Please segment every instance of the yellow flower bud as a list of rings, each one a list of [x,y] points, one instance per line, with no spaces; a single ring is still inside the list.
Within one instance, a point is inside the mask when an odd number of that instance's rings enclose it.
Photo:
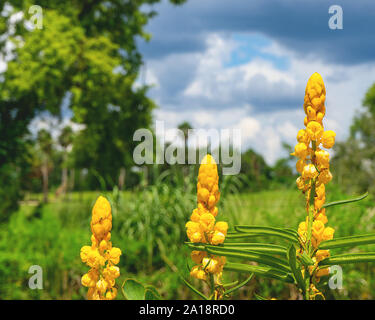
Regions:
[[[317,275],[315,276],[319,278],[321,277],[329,275],[329,269],[328,267],[323,269],[321,268],[320,268],[317,270],[315,275]]]
[[[200,226],[203,231],[208,232],[206,231],[210,231],[213,229],[215,221],[215,217],[210,213],[206,213],[202,215],[200,219]]]
[[[322,142],[324,148],[328,148],[326,149],[332,148],[335,142],[335,138],[336,134],[334,131],[330,130],[326,131],[324,131],[321,142]]]
[[[318,150],[320,151],[316,151],[315,153],[317,164],[318,164],[320,168],[328,168],[329,166],[329,158],[330,156],[328,152],[324,150]]]
[[[326,170],[322,170],[319,175],[318,178],[319,183],[321,183],[326,184],[332,180],[332,175],[330,171],[328,170],[330,169],[324,169]]]
[[[317,250],[316,254],[315,256],[318,263],[323,260],[329,257],[330,255],[330,254],[329,250]]]
[[[297,140],[299,143],[303,143],[307,145],[308,145],[310,141],[309,137],[306,132],[306,130],[302,129],[298,131],[297,136]]]
[[[307,124],[306,131],[308,135],[311,140],[316,141],[320,139],[322,137],[323,133],[323,128],[321,124],[319,122],[315,121],[312,121]]]
[[[303,168],[302,177],[304,179],[313,179],[317,177],[318,176],[318,172],[313,164],[308,164]]]
[[[335,230],[333,228],[329,227],[328,227],[326,228],[325,228],[323,233],[322,236],[322,240],[329,240],[333,239],[333,237]]]
[[[296,164],[296,168],[297,172],[302,173],[303,169],[306,164],[307,163],[303,160],[302,159],[298,160]]]
[[[195,250],[191,252],[191,257],[193,261],[197,264],[201,264],[203,258],[206,257],[207,253],[205,251],[201,251]]]
[[[308,153],[308,146],[304,143],[299,143],[295,146],[295,150],[293,154],[292,154],[301,159],[305,159],[307,157]]]
[[[221,244],[223,243],[225,239],[225,236],[222,232],[218,231],[214,231],[211,241],[211,244],[216,245]]]
[[[222,233],[226,236],[228,228],[228,226],[227,222],[221,221],[220,221],[216,223],[214,229],[216,231],[218,231]]]

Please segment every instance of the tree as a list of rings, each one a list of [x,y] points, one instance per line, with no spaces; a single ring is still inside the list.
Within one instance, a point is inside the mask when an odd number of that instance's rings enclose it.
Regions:
[[[152,10],[147,12],[143,9],[145,5],[157,3],[159,0],[80,0],[57,1],[53,0],[41,0],[37,3],[43,10],[43,28],[31,30],[24,22],[30,17],[28,11],[33,2],[29,0],[13,0],[11,10],[0,19],[0,33],[7,36],[0,37],[0,56],[9,57],[7,67],[0,77],[0,167],[12,162],[26,150],[22,140],[28,132],[27,126],[39,111],[46,110],[58,116],[64,100],[69,96],[69,106],[74,114],[74,121],[86,125],[81,135],[88,139],[93,138],[95,143],[89,143],[93,147],[87,155],[88,165],[93,166],[98,165],[97,170],[104,174],[106,169],[110,168],[110,175],[118,174],[120,168],[129,164],[132,145],[130,132],[135,128],[148,127],[151,120],[151,112],[155,105],[147,96],[147,86],[134,87],[142,60],[136,44],[137,36],[149,39],[149,35],[144,31],[144,27],[155,14]],[[22,11],[24,17],[15,22],[11,15]],[[7,51],[9,41],[14,45],[11,53]],[[184,0],[170,0],[176,4],[182,4]],[[5,2],[1,1],[0,12],[4,10]]]
[[[350,131],[350,136],[345,142],[336,142],[334,149],[335,153],[332,162],[332,167],[334,171],[334,176],[337,182],[349,192],[356,192],[375,191],[373,184],[375,177],[375,90],[375,83],[367,92],[363,101],[363,108],[354,119]]]
[[[251,191],[255,191],[263,189],[268,187],[268,184],[271,177],[271,168],[268,166],[263,157],[251,149],[250,149],[241,155],[241,170],[240,172],[245,175],[247,179],[247,186]]]
[[[41,163],[40,168],[42,176],[43,186],[43,202],[46,203],[48,202],[48,190],[49,192],[48,184],[48,180],[49,172],[51,168],[50,161],[52,154],[53,141],[50,133],[47,130],[43,129],[38,132],[37,137],[37,143],[39,148],[40,154]]]

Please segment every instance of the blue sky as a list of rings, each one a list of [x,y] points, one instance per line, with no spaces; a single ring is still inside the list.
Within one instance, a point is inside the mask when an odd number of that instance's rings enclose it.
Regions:
[[[361,107],[361,101],[366,91],[375,81],[375,0],[341,1],[316,0],[312,1],[240,0],[188,0],[186,4],[176,7],[166,1],[152,6],[159,14],[149,22],[146,30],[152,34],[152,40],[147,43],[140,41],[139,45],[145,61],[142,78],[149,84],[153,84],[150,94],[160,107],[155,113],[155,119],[166,121],[166,127],[173,128],[186,119],[196,128],[237,128],[242,130],[242,150],[252,147],[263,155],[270,164],[285,154],[280,146],[283,141],[294,144],[297,130],[303,127],[304,114],[302,108],[305,86],[310,75],[318,71],[325,81],[327,92],[325,127],[337,131],[337,140],[345,140],[353,117]],[[331,30],[328,26],[329,15],[328,10],[333,3],[343,8],[343,30]]]

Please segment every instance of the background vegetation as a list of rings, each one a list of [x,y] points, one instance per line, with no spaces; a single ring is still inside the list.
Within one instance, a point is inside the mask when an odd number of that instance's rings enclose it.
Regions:
[[[0,32],[7,37],[0,37],[0,53],[7,58],[7,68],[0,77],[0,299],[83,299],[87,290],[80,285],[80,278],[87,269],[80,260],[79,253],[81,246],[89,244],[91,209],[97,197],[102,193],[111,200],[113,212],[113,244],[122,250],[120,284],[125,278],[134,277],[145,283],[155,285],[165,299],[184,299],[197,298],[181,282],[178,272],[188,278],[189,250],[182,244],[186,240],[185,227],[196,201],[197,166],[148,166],[136,167],[132,161],[133,133],[139,127],[151,128],[153,109],[157,106],[147,95],[147,86],[135,86],[142,60],[136,44],[136,37],[150,38],[142,29],[156,13],[142,11],[140,7],[158,0],[116,1],[38,1],[44,9],[44,23],[48,28],[30,31],[24,23],[27,16],[17,22],[11,19],[12,13],[26,12],[32,3],[26,0],[18,0],[0,4],[0,10],[9,12],[1,16]],[[296,189],[294,164],[289,156],[290,146],[284,144],[286,156],[271,166],[251,148],[242,154],[242,166],[240,175],[220,177],[221,199],[219,203],[220,219],[230,223],[295,227],[304,217],[303,198]],[[344,207],[327,209],[330,226],[334,226],[337,236],[346,236],[374,231],[375,125],[375,85],[364,98],[363,111],[354,119],[349,139],[336,144],[332,166],[334,180],[327,193],[327,201],[343,199],[366,190],[372,194],[364,201]],[[327,293],[326,298],[375,299],[374,264],[360,264],[353,266],[344,266],[344,289]],[[255,278],[232,298],[253,299],[255,293],[267,297],[296,298],[297,293],[294,288],[276,281]],[[29,267],[35,264],[42,266],[44,274],[44,290],[28,289]],[[53,119],[52,124],[37,132],[30,131],[30,123],[35,117]],[[80,131],[61,124],[66,111],[71,112],[74,126],[80,125]],[[225,273],[225,281],[237,280],[238,274]],[[186,130],[192,126],[184,122],[179,128]],[[9,42],[14,43],[11,54],[7,51]],[[175,5],[185,2],[174,0]]]

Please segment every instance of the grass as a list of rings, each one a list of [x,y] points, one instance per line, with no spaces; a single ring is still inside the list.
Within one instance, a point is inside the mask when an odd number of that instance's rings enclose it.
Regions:
[[[6,224],[0,225],[0,296],[5,299],[84,299],[86,289],[80,286],[80,277],[87,269],[80,260],[79,255],[80,247],[90,243],[90,229],[91,207],[101,192],[70,193],[65,199],[55,199],[51,194],[51,203],[39,207],[34,200],[40,200],[42,195],[29,195],[22,204],[18,212],[14,213]],[[195,205],[195,185],[188,182],[184,188],[171,186],[165,182],[138,192],[115,192],[105,194],[111,201],[113,208],[113,226],[112,239],[114,245],[121,248],[123,252],[120,263],[121,277],[117,283],[121,284],[125,278],[136,278],[143,283],[155,285],[165,299],[187,299],[198,298],[180,281],[176,269],[198,287],[202,284],[189,278],[187,265],[192,265],[189,255],[189,251],[183,244],[186,239],[184,225]],[[296,229],[299,222],[304,221],[303,197],[295,188],[251,193],[225,193],[221,196],[218,219],[228,221],[229,225],[244,224],[290,227]],[[373,218],[375,211],[373,199],[368,198],[359,203],[327,209],[328,225],[336,229],[335,236],[345,236],[375,231]],[[373,264],[344,265],[344,289],[327,293],[327,298],[354,299],[375,299],[375,283],[371,276],[375,270]],[[268,298],[273,297],[288,299],[296,297],[297,293],[293,287],[274,280],[255,278],[231,298],[240,299],[254,299],[254,293]],[[35,264],[42,265],[44,273],[44,290],[30,290],[27,285],[29,277],[28,267]],[[341,193],[337,187],[331,186],[327,191],[327,202],[350,197]],[[246,278],[246,275],[227,273],[224,278],[225,282]],[[369,251],[375,251],[375,246],[364,246]],[[274,239],[261,239],[262,242],[268,241],[276,243]]]

